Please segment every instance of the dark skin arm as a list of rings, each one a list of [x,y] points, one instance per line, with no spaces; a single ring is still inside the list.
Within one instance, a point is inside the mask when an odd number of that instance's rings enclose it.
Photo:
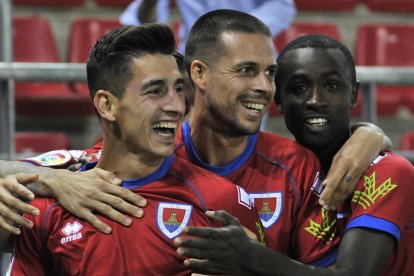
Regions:
[[[225,227],[217,228],[203,228],[191,227],[185,228],[184,232],[193,237],[180,237],[175,239],[178,254],[189,258],[183,263],[194,269],[199,269],[213,273],[230,273],[234,275],[334,275],[379,275],[388,257],[394,249],[395,241],[390,235],[381,232],[363,228],[350,229],[345,234],[341,243],[335,267],[321,268],[302,264],[248,239],[237,219],[222,211],[208,213],[209,216],[225,224]]]
[[[325,188],[320,197],[320,204],[326,209],[336,210],[345,200],[348,197],[353,193],[358,181],[369,166],[372,160],[383,150],[389,150],[393,147],[390,140],[380,128],[370,123],[361,122],[356,124],[352,128],[352,135],[348,140],[336,154],[333,159],[331,167],[323,183]]]
[[[14,209],[22,213],[32,213],[37,210],[29,204],[17,199],[17,195],[30,200],[35,196],[42,197],[52,197],[57,199],[62,205],[66,209],[73,214],[87,221],[96,228],[105,233],[111,233],[111,228],[97,217],[93,211],[96,211],[113,220],[124,225],[129,225],[132,220],[122,213],[138,217],[143,217],[143,212],[142,207],[146,206],[146,201],[140,196],[132,192],[117,185],[121,184],[121,180],[111,173],[97,168],[82,173],[38,167],[20,162],[4,161],[0,161],[0,177],[4,177],[0,183],[0,201],[2,205],[0,212],[1,217],[7,219],[12,223],[16,223],[28,228],[33,227],[25,222],[21,215],[12,215]],[[19,180],[13,177],[5,178],[6,176],[22,172],[30,174],[35,173],[39,174],[37,181],[31,184],[25,183],[20,183]],[[6,229],[9,233],[18,234],[11,226],[7,227],[7,224],[4,219],[0,224],[0,228]]]

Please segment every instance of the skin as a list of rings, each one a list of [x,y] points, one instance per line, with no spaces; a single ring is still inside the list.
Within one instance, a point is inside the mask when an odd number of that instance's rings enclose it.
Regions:
[[[259,129],[261,120],[275,93],[275,86],[273,81],[276,70],[275,57],[272,41],[269,37],[261,34],[251,34],[226,32],[221,35],[221,41],[224,46],[224,53],[212,64],[208,64],[200,60],[194,60],[191,65],[191,78],[195,85],[195,98],[193,114],[190,119],[191,134],[195,147],[203,160],[214,167],[229,163],[243,151],[247,143],[248,135],[254,133]],[[261,107],[255,110],[246,107],[247,104],[255,104]]]
[[[346,231],[341,242],[335,266],[328,268],[319,268],[301,264],[268,249],[254,241],[248,240],[238,220],[224,212],[209,212],[209,216],[228,226],[223,228],[186,228],[184,232],[194,236],[190,238],[182,237],[175,239],[178,254],[189,257],[184,263],[190,267],[202,269],[212,272],[244,274],[273,275],[304,275],[305,273],[313,275],[378,275],[395,247],[395,240],[386,233],[364,228],[354,228]],[[341,51],[337,50],[313,49],[293,49],[286,54],[284,65],[279,68],[283,82],[281,86],[282,105],[278,108],[284,113],[286,123],[299,142],[305,144],[318,155],[324,168],[329,168],[335,154],[335,149],[339,149],[350,135],[349,119],[351,110],[356,100],[358,83],[352,81],[350,70]],[[325,123],[317,125],[310,124],[309,118],[328,118]],[[231,269],[235,267],[241,268],[243,272]]]
[[[168,155],[174,152],[177,129],[182,119],[185,109],[183,87],[183,79],[172,56],[157,54],[155,55],[147,55],[133,60],[133,77],[127,86],[122,98],[118,99],[107,91],[99,90],[94,100],[95,105],[104,108],[109,101],[113,104],[107,112],[115,111],[113,115],[102,112],[101,116],[110,122],[102,127],[108,132],[107,136],[111,139],[103,139],[107,146],[103,149],[101,158],[98,163],[98,167],[108,171],[108,161],[111,165],[111,171],[121,178],[138,178],[149,174],[157,169]],[[170,124],[173,128],[169,131],[160,131],[154,126],[161,124]],[[133,162],[124,162],[130,156],[134,159],[139,158]],[[132,171],[136,175],[131,175]]]

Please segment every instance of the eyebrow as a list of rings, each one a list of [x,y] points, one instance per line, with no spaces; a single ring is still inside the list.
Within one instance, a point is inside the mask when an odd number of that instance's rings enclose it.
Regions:
[[[235,65],[235,67],[252,66],[258,66],[258,63],[257,62],[249,61],[244,61],[246,62],[242,62]],[[277,69],[278,67],[279,66],[275,63],[270,65],[269,64],[268,68]]]
[[[151,80],[147,82],[146,82],[141,86],[141,90],[145,90],[152,86],[159,86],[166,85],[168,82],[166,78],[162,79],[157,79]],[[174,85],[179,84],[184,84],[184,79],[182,78],[177,78],[175,82],[174,81]]]

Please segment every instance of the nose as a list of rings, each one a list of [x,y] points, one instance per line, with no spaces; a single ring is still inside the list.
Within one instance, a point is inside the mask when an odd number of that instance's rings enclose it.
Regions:
[[[323,94],[323,91],[316,86],[312,88],[311,93],[306,103],[307,106],[310,107],[321,107],[326,105],[325,98]]]
[[[273,96],[274,98],[275,91],[275,87],[274,78],[268,76],[266,72],[262,72],[256,75],[253,89],[258,92],[269,94],[270,94],[272,100]]]
[[[177,93],[174,88],[170,88],[165,98],[163,106],[163,111],[167,113],[171,116],[173,116],[177,118],[183,116],[185,111],[185,105],[184,94],[183,92]]]

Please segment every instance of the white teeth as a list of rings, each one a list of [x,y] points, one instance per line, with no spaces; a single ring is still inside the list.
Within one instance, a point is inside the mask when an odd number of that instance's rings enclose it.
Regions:
[[[177,128],[177,123],[173,122],[159,122],[161,123],[157,123],[153,125],[152,126],[153,130],[155,128],[160,128],[173,129]]]
[[[306,123],[310,124],[319,125],[323,125],[327,123],[328,121],[327,119],[323,118],[310,118],[306,120]]]
[[[263,104],[251,103],[244,103],[244,107],[245,106],[250,109],[261,110],[263,110],[264,106]]]

